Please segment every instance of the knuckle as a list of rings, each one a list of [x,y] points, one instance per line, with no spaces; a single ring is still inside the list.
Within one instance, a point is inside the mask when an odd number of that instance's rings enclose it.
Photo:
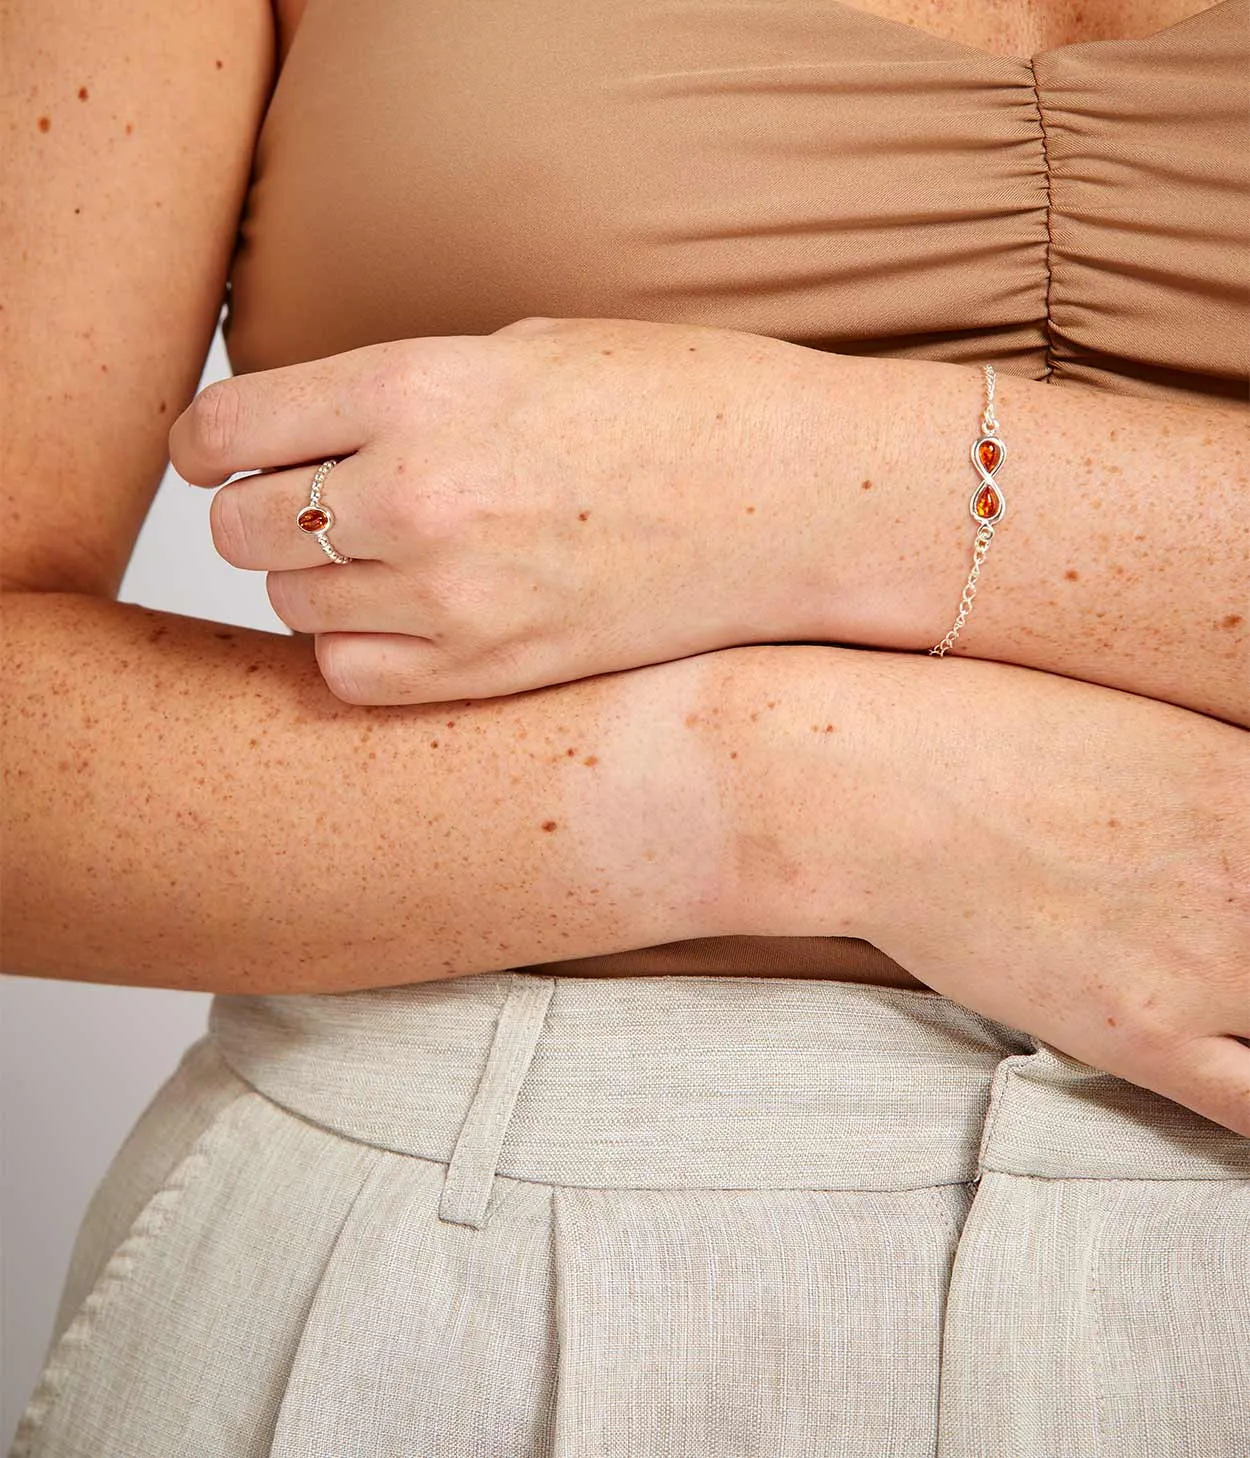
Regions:
[[[226,485],[216,492],[210,507],[210,529],[215,548],[226,561],[237,567],[249,567],[249,535],[245,514],[242,508],[242,492]]]
[[[459,665],[474,685],[476,696],[500,696],[536,686],[531,642],[523,638],[511,637],[496,640],[474,652],[468,661]]]
[[[365,705],[371,703],[357,663],[351,651],[350,635],[344,634],[326,633],[318,635],[315,641],[315,653],[319,669],[329,690],[343,702],[355,705]]]
[[[461,571],[439,571],[435,569],[428,573],[423,586],[423,602],[431,624],[443,639],[453,635],[466,651],[475,651],[482,638],[481,626],[493,620],[491,593],[485,583]]]
[[[373,388],[387,389],[394,384],[405,384],[422,381],[429,370],[430,353],[425,340],[418,337],[388,341],[377,347],[370,373],[370,383]]]
[[[269,572],[266,578],[266,592],[272,608],[279,619],[295,632],[311,633],[316,631],[316,616],[306,590],[299,589],[291,579],[295,575],[289,571]]]
[[[502,327],[497,333],[533,334],[545,332],[558,323],[557,319],[547,316],[526,316]]]
[[[189,410],[189,422],[194,442],[199,452],[213,459],[228,457],[237,435],[242,415],[242,398],[237,382],[230,377],[209,385],[197,395]]]
[[[425,493],[422,500],[409,502],[409,514],[414,529],[421,539],[429,543],[444,544],[456,541],[463,543],[467,529],[471,526],[474,513],[465,495],[451,486],[435,487]]]
[[[461,481],[450,474],[433,470],[422,474],[419,491],[412,488],[410,476],[395,477],[377,486],[373,508],[401,542],[444,545],[464,536],[477,514],[473,497]]]
[[[475,361],[480,357],[470,344],[446,338],[417,338],[396,342],[394,347],[378,359],[372,382],[374,396],[409,412],[413,400],[418,400],[431,419],[457,416],[463,408],[465,395],[473,390]]]

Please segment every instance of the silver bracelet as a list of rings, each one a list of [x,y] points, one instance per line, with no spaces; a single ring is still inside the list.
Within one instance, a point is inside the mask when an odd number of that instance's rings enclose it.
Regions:
[[[972,566],[961,597],[958,614],[952,627],[943,639],[929,650],[931,656],[944,656],[954,643],[966,620],[976,593],[979,574],[994,535],[995,524],[1001,520],[1005,509],[1005,499],[993,479],[1005,456],[1005,446],[996,433],[998,426],[993,407],[995,382],[994,366],[984,365],[987,392],[986,403],[981,419],[981,433],[971,447],[971,458],[979,478],[969,503],[969,512],[977,524]]]

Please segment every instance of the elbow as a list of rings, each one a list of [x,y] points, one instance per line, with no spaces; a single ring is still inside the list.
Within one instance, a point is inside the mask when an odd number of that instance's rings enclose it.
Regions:
[[[0,593],[45,594],[72,594],[116,601],[138,534],[117,532],[98,535],[91,530],[93,523],[85,522],[82,534],[51,530],[46,524],[36,530],[19,520],[8,541],[0,541]]]
[[[21,594],[27,595],[64,594],[101,598],[112,601],[117,600],[125,570],[125,563],[119,569],[100,562],[83,559],[70,560],[51,560],[34,563],[6,564],[0,575],[0,595]]]

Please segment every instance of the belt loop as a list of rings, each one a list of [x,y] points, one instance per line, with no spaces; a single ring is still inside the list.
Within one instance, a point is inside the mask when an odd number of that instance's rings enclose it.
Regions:
[[[448,1165],[439,1208],[439,1219],[480,1229],[484,1226],[499,1155],[516,1099],[529,1068],[555,986],[553,978],[513,972],[480,1082],[470,1105]]]
[[[1044,1047],[1034,1035],[1025,1034],[1034,1046],[1034,1052],[1007,1055],[997,1064],[992,1075],[987,1106],[984,1116],[978,1151],[977,1166],[973,1181],[980,1181],[985,1170],[998,1168],[995,1162],[998,1123],[1005,1107],[1012,1096],[1017,1071],[1044,1055],[1039,1051]]]

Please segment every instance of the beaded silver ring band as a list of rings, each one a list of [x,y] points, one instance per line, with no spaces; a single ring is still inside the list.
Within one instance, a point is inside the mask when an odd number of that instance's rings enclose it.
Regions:
[[[314,536],[322,550],[331,561],[340,565],[349,563],[354,559],[337,551],[328,540],[327,532],[334,522],[334,516],[330,509],[320,501],[322,486],[331,469],[338,463],[336,459],[329,459],[319,466],[311,482],[309,502],[296,514],[296,523],[302,532]]]

